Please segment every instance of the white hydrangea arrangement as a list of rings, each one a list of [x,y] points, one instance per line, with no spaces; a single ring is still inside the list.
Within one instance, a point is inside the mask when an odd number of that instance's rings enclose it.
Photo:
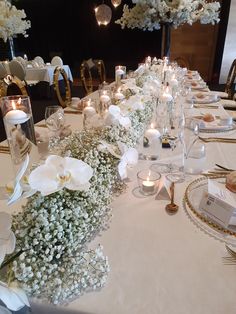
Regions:
[[[1,38],[6,42],[8,38],[10,38],[16,35],[21,34],[25,37],[27,37],[28,36],[26,32],[31,26],[31,24],[29,20],[25,20],[26,16],[25,11],[23,10],[18,10],[16,7],[6,0],[0,0],[0,38]]]
[[[219,22],[219,15],[220,3],[216,1],[208,2],[205,0],[132,0],[134,6],[130,9],[128,5],[124,5],[123,10],[123,16],[115,22],[121,25],[122,28],[137,28],[150,31],[161,29],[161,24],[171,24],[175,28],[186,23],[190,25],[198,21],[203,24],[214,24]]]
[[[156,99],[146,95],[135,83],[135,78],[132,85],[137,94],[124,87],[127,92],[127,99],[118,104],[120,108],[119,113],[124,112],[125,102],[130,99],[127,117],[130,119],[131,124],[128,128],[119,124],[100,127],[76,132],[53,147],[54,154],[62,156],[57,161],[55,156],[50,157],[55,165],[55,169],[60,169],[59,175],[60,185],[53,185],[52,175],[45,171],[47,164],[38,167],[32,171],[29,177],[29,182],[38,192],[29,198],[22,211],[13,217],[13,223],[12,228],[16,237],[17,258],[9,265],[11,280],[16,281],[27,294],[56,304],[70,301],[86,292],[100,288],[105,284],[109,270],[108,258],[104,256],[101,246],[90,248],[90,242],[100,232],[108,227],[111,216],[111,202],[114,196],[122,192],[126,188],[123,180],[127,175],[126,171],[127,166],[132,165],[138,158],[137,151],[133,148],[139,140],[151,118],[156,104]],[[85,165],[90,172],[88,177],[89,185],[81,190],[81,185],[75,190],[78,185],[73,179],[73,173],[68,172],[70,161],[74,164],[75,158]],[[49,196],[45,187],[41,189],[34,177],[38,175],[43,184],[49,184],[52,188]],[[136,106],[137,99],[142,105]],[[42,179],[45,174],[46,180]],[[52,192],[55,187],[56,192]]]

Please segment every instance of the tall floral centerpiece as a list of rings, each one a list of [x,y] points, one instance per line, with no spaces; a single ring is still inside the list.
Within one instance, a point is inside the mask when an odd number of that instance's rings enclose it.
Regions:
[[[122,29],[126,27],[131,29],[136,28],[149,31],[158,30],[162,27],[164,30],[164,55],[169,56],[170,52],[170,28],[172,27],[176,28],[186,23],[190,25],[198,21],[202,24],[207,24],[211,23],[214,24],[219,22],[219,12],[220,6],[219,2],[208,2],[205,0],[132,0],[134,5],[131,9],[128,5],[124,5],[122,17],[115,22],[121,25]]]
[[[26,15],[24,10],[19,10],[7,0],[0,0],[0,38],[5,42],[9,41],[10,53],[12,59],[14,56],[14,54],[13,37],[21,33],[24,37],[28,36],[26,32],[31,26],[31,25],[30,21],[25,19]]]

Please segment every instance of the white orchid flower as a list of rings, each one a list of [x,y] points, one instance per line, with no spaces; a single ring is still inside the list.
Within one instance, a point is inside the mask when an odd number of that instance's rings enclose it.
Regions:
[[[129,129],[131,126],[131,120],[127,117],[123,116],[121,111],[120,107],[113,105],[112,104],[109,108],[108,113],[105,118],[105,124],[108,125],[117,125],[119,124],[123,126],[124,128]]]
[[[24,180],[23,179],[29,163],[29,155],[27,154],[25,159],[23,163],[16,176],[13,188],[9,187],[8,186],[9,190],[12,190],[12,193],[9,198],[7,204],[10,205],[14,203],[18,200],[23,197],[23,198],[28,197],[34,194],[36,191],[31,189],[28,184],[28,182],[24,182]]]
[[[93,174],[93,169],[89,165],[82,161],[74,158],[68,157],[63,158],[59,156],[54,155],[50,155],[46,160],[44,165],[40,165],[40,166],[33,170],[29,176],[29,183],[31,188],[41,192],[42,195],[45,196],[60,190],[64,188],[64,187],[70,190],[88,190],[90,185],[89,181]]]
[[[139,110],[144,110],[144,108],[143,97],[139,95],[134,95],[132,96],[128,99],[126,101],[124,105],[132,111]]]
[[[9,309],[12,311],[17,311],[24,307],[25,305],[29,307],[30,307],[30,305],[27,297],[24,291],[23,290],[19,288],[15,282],[11,282],[10,286],[5,283],[0,281],[0,299],[7,307]],[[1,314],[1,310],[0,308],[0,312]]]
[[[118,142],[118,146],[122,155],[120,159],[120,163],[118,165],[118,171],[120,176],[122,180],[126,178],[127,178],[127,167],[130,166],[130,167],[136,165],[138,161],[138,151],[134,148],[128,148],[124,143]]]
[[[1,265],[4,259],[6,254],[12,254],[15,248],[15,243],[16,241],[14,233],[11,231],[12,217],[8,213],[4,212],[0,212],[0,265]]]

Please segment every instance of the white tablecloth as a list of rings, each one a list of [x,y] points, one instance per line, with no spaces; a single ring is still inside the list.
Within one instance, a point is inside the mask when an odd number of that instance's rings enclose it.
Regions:
[[[49,83],[49,85],[52,85],[53,83],[53,75],[55,68],[55,66],[46,66],[42,68],[35,68],[37,67],[32,68],[26,67],[26,81],[44,81]],[[68,65],[63,65],[63,69],[64,69],[70,81],[73,81],[73,79],[70,68]],[[58,78],[62,80],[62,76]]]
[[[222,257],[227,255],[224,243],[219,241],[200,230],[188,217],[182,205],[183,194],[188,182],[176,185],[176,203],[181,207],[176,215],[171,216],[166,213],[165,206],[169,201],[157,201],[154,196],[143,198],[137,198],[133,193],[133,189],[137,187],[136,173],[140,169],[149,167],[152,162],[146,161],[140,161],[137,167],[129,171],[130,180],[127,191],[113,201],[113,217],[108,230],[102,233],[101,237],[97,237],[95,242],[103,245],[105,254],[108,256],[111,269],[106,286],[100,291],[88,293],[67,305],[64,310],[72,310],[85,313],[96,314],[209,314],[236,314],[236,266],[227,266],[223,264]],[[216,162],[231,168],[235,168],[236,144],[207,143],[207,167],[212,168]],[[9,169],[11,164],[9,155],[0,154],[1,162],[0,166],[1,182],[6,182],[10,175]],[[65,116],[68,122],[74,129],[82,126],[82,116],[69,114]],[[15,205],[11,210],[1,201],[1,210],[11,211],[18,209],[20,205]],[[223,136],[236,136],[236,131],[231,131],[223,134]],[[221,136],[222,132],[214,135]],[[192,175],[192,179],[197,177]]]

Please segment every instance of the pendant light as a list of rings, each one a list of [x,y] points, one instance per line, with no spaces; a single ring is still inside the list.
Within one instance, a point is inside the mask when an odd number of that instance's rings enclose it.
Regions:
[[[105,25],[105,26],[109,24],[111,20],[112,16],[112,12],[111,8],[107,5],[103,3],[95,8],[95,15],[97,22],[99,26],[101,25]]]
[[[119,6],[121,4],[122,0],[111,0],[112,3],[115,8]]]

